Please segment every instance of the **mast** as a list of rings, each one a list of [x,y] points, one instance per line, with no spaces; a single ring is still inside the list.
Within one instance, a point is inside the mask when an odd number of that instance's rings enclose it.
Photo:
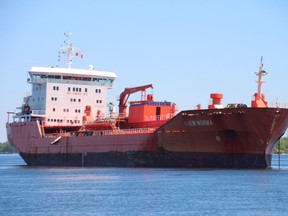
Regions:
[[[65,42],[64,40],[64,45],[66,46],[62,47],[61,46],[61,50],[63,50],[62,54],[66,54],[66,63],[68,68],[70,69],[72,66],[72,62],[74,54],[78,54],[75,52],[79,50],[79,49],[75,47],[72,46],[74,45],[70,42],[70,38],[72,34],[69,32],[68,32],[64,33],[64,34],[66,38]]]
[[[260,64],[258,72],[256,72],[254,73],[258,76],[257,85],[257,93],[254,94],[254,98],[251,102],[251,107],[257,108],[258,107],[264,108],[269,106],[267,106],[267,101],[265,100],[265,96],[262,92],[262,83],[264,83],[264,80],[261,78],[269,73],[263,69],[263,57],[261,56]]]
[[[268,74],[268,72],[266,72],[263,68],[263,56],[261,56],[260,64],[258,72],[256,72],[254,73],[258,76],[258,80],[256,81],[257,83],[257,91],[258,95],[261,95],[262,93],[262,83],[266,82],[263,79],[262,81],[262,77]]]

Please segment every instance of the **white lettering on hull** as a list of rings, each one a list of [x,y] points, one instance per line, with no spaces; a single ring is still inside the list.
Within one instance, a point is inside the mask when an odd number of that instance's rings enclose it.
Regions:
[[[210,120],[190,120],[185,122],[185,126],[191,126],[189,127],[194,126],[212,126],[213,124],[214,123]]]

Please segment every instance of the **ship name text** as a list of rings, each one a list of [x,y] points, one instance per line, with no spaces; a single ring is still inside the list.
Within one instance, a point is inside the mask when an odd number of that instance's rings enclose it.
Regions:
[[[190,120],[185,122],[185,126],[212,126],[213,124],[214,123],[210,120]]]

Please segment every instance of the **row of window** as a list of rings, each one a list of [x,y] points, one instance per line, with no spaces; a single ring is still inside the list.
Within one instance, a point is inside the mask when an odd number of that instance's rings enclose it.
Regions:
[[[58,75],[49,75],[37,74],[33,74],[32,78],[37,79],[55,79],[72,80],[83,81],[103,83],[113,83],[113,79],[98,78],[86,77],[72,76],[62,75],[64,76]]]
[[[73,88],[69,87],[68,88],[69,93],[70,91],[75,92],[82,92],[82,88],[74,87]],[[85,87],[84,92],[88,92],[88,89],[86,88]]]
[[[77,100],[76,98],[70,98],[70,102],[76,102]],[[52,102],[53,101],[57,101],[57,97],[51,97]],[[81,102],[81,99],[79,99],[78,98],[78,102]]]
[[[68,87],[68,92],[72,91],[73,92],[82,92],[82,88],[75,87],[71,88],[73,87]],[[101,93],[101,89],[95,89],[95,93]],[[87,93],[88,91],[87,87],[86,89],[85,87],[84,92]]]
[[[81,109],[75,109],[75,113],[81,113]],[[64,107],[63,112],[69,112],[69,109],[65,108]],[[56,110],[56,108],[55,108],[52,109],[54,113]]]
[[[68,87],[68,92],[72,91],[73,92],[82,92],[82,88],[78,87],[75,87],[71,88],[73,87]],[[55,91],[59,91],[60,87],[59,89],[59,86],[53,86],[53,90]],[[101,93],[101,89],[95,89],[95,93]],[[35,90],[38,91],[38,89],[41,90],[41,87],[37,88],[39,87],[35,87]],[[84,90],[85,94],[86,92],[87,94],[88,90],[86,87]]]
[[[67,76],[63,76],[63,79],[66,80],[76,80],[87,81],[91,81],[91,77],[77,77]]]
[[[70,102],[77,102],[77,99],[75,98],[70,98]],[[57,101],[57,97],[51,97],[51,101]],[[96,103],[99,104],[99,103],[102,104],[102,100],[96,100]],[[78,102],[81,103],[81,99],[79,98],[78,97]],[[40,100],[40,98],[37,98],[38,103]],[[35,98],[33,98],[32,101],[35,102]],[[45,98],[42,98],[42,102],[44,99]]]
[[[70,98],[70,102],[76,102],[77,100],[76,98]],[[81,102],[81,99],[79,99],[78,98],[78,102]]]
[[[51,79],[61,79],[61,76],[59,75],[45,75],[37,74],[33,74],[33,78],[39,79],[40,78],[41,78],[48,79],[46,78]]]
[[[52,119],[48,118],[47,120],[48,122],[52,122],[63,123],[63,119]],[[74,124],[72,123],[78,124],[76,123],[80,124],[80,120],[67,120],[67,123]]]
[[[76,92],[82,92],[82,88],[78,87],[75,87],[71,88],[73,87],[68,87],[68,91],[71,92],[69,91]],[[59,86],[53,86],[53,90],[55,91],[59,91]],[[95,89],[96,94],[97,93],[101,93],[101,89]],[[87,87],[86,89],[85,87],[84,92],[86,92],[87,94],[88,90]]]
[[[70,98],[70,102],[77,102],[77,99],[75,98]],[[52,102],[53,101],[57,101],[57,97],[51,97]],[[101,105],[102,101],[103,100],[96,100],[96,103],[100,103]],[[81,102],[81,100],[79,97],[78,102]],[[34,97],[33,100],[34,102]]]

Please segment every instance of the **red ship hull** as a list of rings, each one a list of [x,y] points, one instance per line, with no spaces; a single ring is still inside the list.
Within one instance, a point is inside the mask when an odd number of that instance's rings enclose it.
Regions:
[[[265,168],[271,166],[271,157],[273,149],[288,127],[288,109],[268,108],[227,108],[223,109],[195,110],[183,111],[156,129],[140,129],[105,131],[96,131],[92,133],[75,135],[71,133],[50,135],[43,135],[40,122],[36,121],[17,123],[6,123],[8,141],[18,149],[20,154],[27,164],[33,166],[102,166],[125,167],[181,167],[204,168],[216,167],[227,168]]]

